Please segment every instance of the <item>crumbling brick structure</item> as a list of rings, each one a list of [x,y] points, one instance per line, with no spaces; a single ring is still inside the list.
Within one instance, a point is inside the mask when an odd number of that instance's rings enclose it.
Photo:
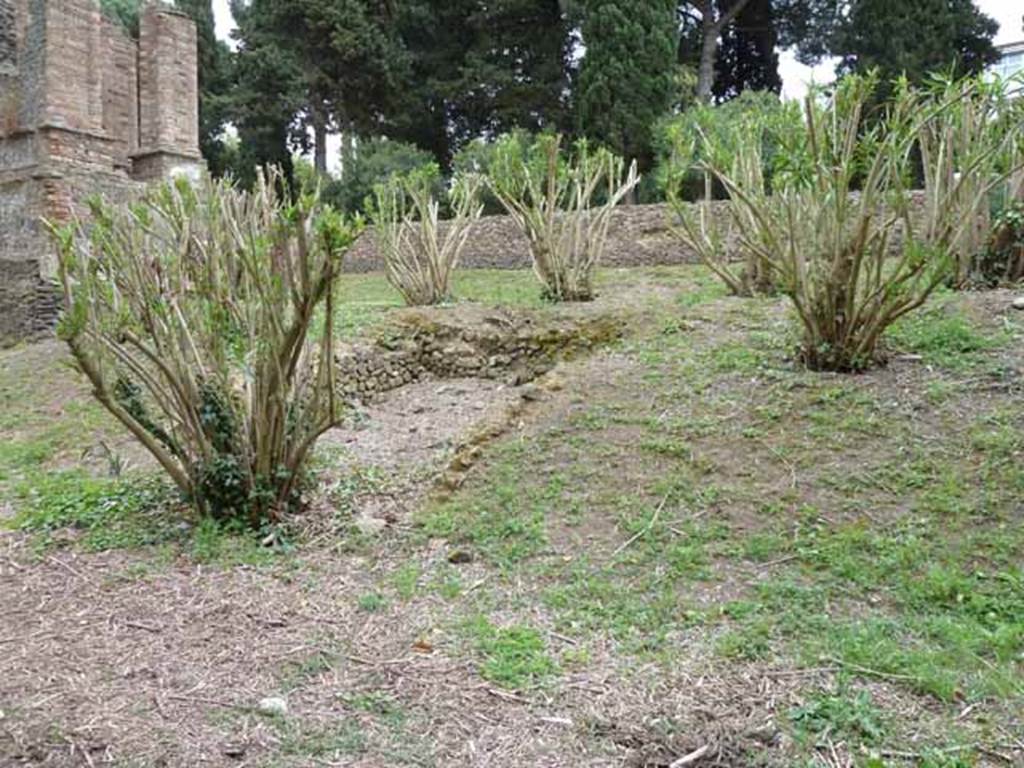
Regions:
[[[152,3],[143,10],[137,42],[100,13],[99,0],[0,0],[0,343],[29,337],[51,328],[57,311],[52,283],[55,272],[55,255],[42,220],[61,221],[83,212],[84,199],[97,192],[115,200],[136,196],[146,182],[181,173],[195,176],[203,167],[198,148],[198,104],[196,30],[191,19],[162,4]]]

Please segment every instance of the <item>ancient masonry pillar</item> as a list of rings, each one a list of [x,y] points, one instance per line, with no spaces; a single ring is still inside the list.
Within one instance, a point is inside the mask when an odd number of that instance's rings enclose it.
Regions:
[[[16,10],[12,0],[0,0],[0,137],[12,133],[17,129],[20,104],[18,78],[18,62],[17,49],[18,35]]]
[[[140,21],[139,56],[139,152],[134,158],[133,176],[141,180],[156,179],[182,173],[192,177],[197,176],[202,166],[199,148],[198,120],[197,34],[195,25],[186,15],[165,6],[153,4],[146,8]]]
[[[104,54],[101,38],[101,17],[99,5],[95,0],[64,0],[60,3],[43,0],[29,0],[30,18],[27,46],[27,62],[32,65],[27,77],[35,82],[29,83],[32,98],[38,110],[32,123],[38,128],[57,128],[97,137],[103,136],[102,77],[98,64]]]

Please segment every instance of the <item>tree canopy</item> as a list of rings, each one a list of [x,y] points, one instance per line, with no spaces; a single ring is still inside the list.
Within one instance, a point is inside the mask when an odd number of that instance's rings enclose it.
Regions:
[[[995,56],[991,40],[997,26],[968,0],[488,0],[232,0],[239,48],[231,55],[212,39],[209,0],[179,0],[200,23],[204,153],[216,159],[218,129],[227,119],[239,130],[242,171],[256,163],[289,163],[292,150],[314,148],[315,167],[326,170],[326,135],[333,130],[365,142],[381,136],[425,150],[446,171],[463,146],[513,130],[554,131],[583,136],[651,167],[653,126],[697,100],[729,101],[748,91],[779,92],[778,51],[790,47],[808,64],[830,55],[840,59],[840,74],[878,69],[884,80],[904,74],[917,81],[933,71],[963,73],[980,69]],[[115,7],[135,0],[103,0]],[[209,161],[215,170],[227,164]]]

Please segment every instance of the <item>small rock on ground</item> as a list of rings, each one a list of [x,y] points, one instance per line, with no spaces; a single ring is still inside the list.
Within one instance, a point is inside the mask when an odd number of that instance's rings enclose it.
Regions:
[[[283,698],[275,697],[267,697],[260,700],[257,707],[258,711],[263,715],[276,716],[285,716],[288,712],[288,704]]]

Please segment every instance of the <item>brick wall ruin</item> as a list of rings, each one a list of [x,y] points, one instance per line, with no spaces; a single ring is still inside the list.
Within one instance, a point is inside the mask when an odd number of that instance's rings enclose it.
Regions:
[[[202,165],[198,147],[198,102],[196,28],[188,17],[155,1],[142,10],[139,41],[131,39],[119,26],[102,17],[98,0],[0,0],[0,341],[11,342],[51,328],[56,312],[52,286],[56,259],[42,220],[63,221],[83,212],[85,198],[98,193],[116,201],[137,195],[145,182],[175,173],[197,174]]]

